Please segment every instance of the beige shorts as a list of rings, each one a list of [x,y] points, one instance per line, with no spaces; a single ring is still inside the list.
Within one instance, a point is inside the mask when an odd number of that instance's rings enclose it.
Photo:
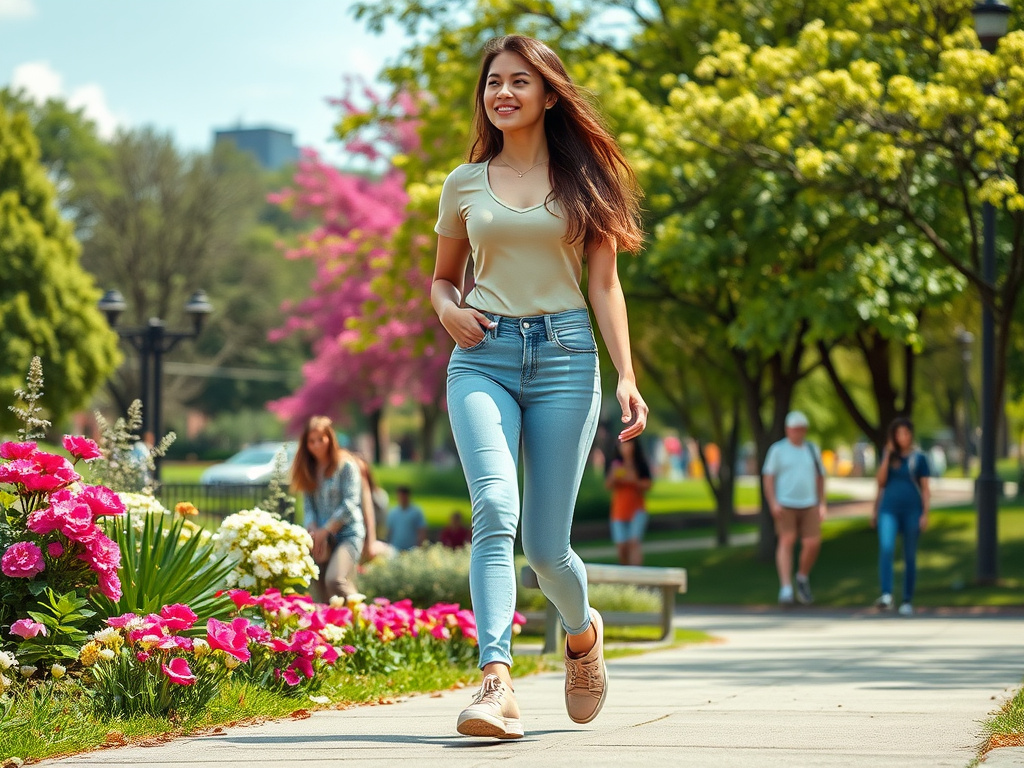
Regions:
[[[799,540],[821,538],[821,522],[818,505],[805,508],[795,508],[783,507],[779,516],[775,518],[775,525],[777,534],[796,533]]]

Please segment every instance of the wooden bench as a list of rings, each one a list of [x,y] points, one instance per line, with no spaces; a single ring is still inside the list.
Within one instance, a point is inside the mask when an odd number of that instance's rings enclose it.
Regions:
[[[675,594],[687,592],[687,572],[682,568],[650,567],[601,564],[585,564],[589,584],[627,584],[660,588],[662,595],[662,609],[660,613],[638,612],[620,612],[601,614],[605,624],[621,626],[660,625],[661,631],[660,639],[664,640],[671,635],[675,600]],[[551,602],[547,600],[544,620],[545,628],[544,653],[561,652],[564,641],[564,633],[557,610]],[[536,573],[527,565],[521,569],[520,578],[523,587],[538,589],[539,585]]]

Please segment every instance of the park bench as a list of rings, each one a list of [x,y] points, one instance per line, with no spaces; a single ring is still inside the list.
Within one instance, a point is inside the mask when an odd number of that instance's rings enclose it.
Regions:
[[[585,564],[589,584],[626,584],[659,588],[662,594],[662,609],[660,613],[638,612],[613,612],[601,615],[605,624],[618,626],[659,625],[661,629],[661,641],[671,636],[675,594],[687,592],[687,572],[682,568],[628,566],[604,564]],[[564,640],[564,634],[557,610],[551,602],[547,600],[544,621],[545,630],[544,653],[561,651]],[[527,565],[522,568],[520,575],[522,586],[528,588],[539,588],[537,574]]]

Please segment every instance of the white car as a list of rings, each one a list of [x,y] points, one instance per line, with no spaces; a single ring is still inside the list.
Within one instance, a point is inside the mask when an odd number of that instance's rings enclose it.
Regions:
[[[200,484],[209,486],[228,485],[264,485],[269,483],[273,474],[277,457],[282,454],[285,458],[284,469],[288,472],[297,449],[297,442],[263,442],[249,446],[222,463],[213,465],[203,472],[200,478]]]

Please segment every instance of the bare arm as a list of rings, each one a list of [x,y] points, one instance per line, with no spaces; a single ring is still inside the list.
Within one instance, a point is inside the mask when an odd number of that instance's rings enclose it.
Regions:
[[[485,328],[492,327],[491,320],[475,309],[461,306],[465,272],[471,248],[469,240],[439,236],[436,262],[431,287],[431,303],[443,326],[456,343],[465,349],[482,341]]]
[[[762,476],[763,482],[763,490],[766,501],[767,500],[769,508],[773,515],[778,514],[779,506],[776,499],[775,488],[775,476],[771,474],[766,474]]]
[[[619,376],[616,397],[622,409],[622,422],[629,424],[619,436],[620,441],[636,437],[645,430],[648,414],[648,407],[638,391],[631,357],[626,306],[617,272],[617,255],[614,241],[606,240],[587,243],[587,254],[589,275],[588,294],[601,334]]]

